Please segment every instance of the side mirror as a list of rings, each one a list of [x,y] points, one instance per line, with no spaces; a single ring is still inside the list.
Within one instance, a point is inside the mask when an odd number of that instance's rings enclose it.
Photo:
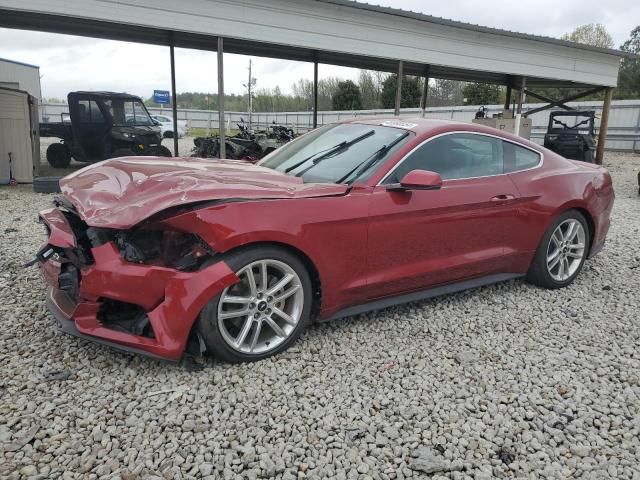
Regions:
[[[155,126],[160,126],[161,124],[160,122],[154,119],[152,121]]]
[[[421,170],[413,170],[406,174],[402,179],[399,184],[391,184],[387,186],[387,191],[399,191],[422,190],[437,190],[441,188],[442,184],[442,180],[441,175],[433,171]]]

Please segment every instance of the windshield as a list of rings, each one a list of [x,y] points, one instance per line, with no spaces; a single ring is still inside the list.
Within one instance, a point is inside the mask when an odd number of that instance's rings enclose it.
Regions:
[[[287,144],[270,154],[260,162],[261,166],[274,169],[290,175],[301,176],[305,182],[348,183],[368,177],[380,163],[387,159],[390,155],[407,142],[411,135],[404,129],[375,125],[349,123],[328,125],[310,132]],[[357,176],[350,175],[351,172],[357,172]],[[386,147],[392,147],[387,150],[382,150]]]
[[[115,98],[107,101],[105,103],[114,121],[115,126],[148,126],[155,125],[144,105],[140,100],[132,99],[121,99]]]

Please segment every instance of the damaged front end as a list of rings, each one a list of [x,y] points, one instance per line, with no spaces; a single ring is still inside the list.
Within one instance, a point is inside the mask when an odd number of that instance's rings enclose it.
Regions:
[[[72,204],[65,197],[56,197],[55,208],[40,212],[40,219],[47,228],[48,240],[36,257],[43,275],[49,286],[48,307],[65,332],[122,349],[170,360],[179,360],[184,351],[195,321],[200,311],[209,300],[229,285],[238,281],[236,276],[209,245],[193,233],[175,230],[161,223],[145,223],[128,230],[92,227],[83,221]]]

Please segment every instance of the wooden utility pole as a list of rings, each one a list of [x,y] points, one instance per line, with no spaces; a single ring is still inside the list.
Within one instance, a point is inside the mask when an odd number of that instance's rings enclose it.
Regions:
[[[314,67],[313,90],[313,129],[317,128],[318,122],[318,62],[317,57],[314,61]]]
[[[252,71],[252,61],[253,60],[249,59],[249,67],[248,69],[249,75],[247,87],[248,91],[248,112],[249,128],[252,129],[252,112],[253,108],[252,99],[252,88],[253,84]]]
[[[218,99],[219,121],[219,158],[223,159],[226,158],[225,118],[224,111],[224,84],[223,53],[223,37],[217,37],[217,63],[218,85]]]
[[[430,73],[430,66],[425,64],[424,77],[424,82],[423,89],[420,102],[421,115],[423,119],[425,116],[425,112],[427,103],[429,83]]]
[[[504,106],[504,110],[510,110],[511,102],[512,90],[512,86],[507,84],[506,89],[506,93]]]
[[[403,75],[403,62],[401,59],[398,63],[397,85],[396,88],[395,109],[393,114],[398,117],[400,113],[401,97],[402,79]]]
[[[177,113],[177,99],[176,86],[175,63],[174,40],[174,36],[173,32],[170,32],[170,60],[172,97],[171,95],[172,107],[173,133],[174,155],[176,158],[179,154],[178,140]]]
[[[603,164],[605,146],[608,127],[609,116],[613,91],[611,87],[606,90],[601,119],[600,124],[597,147],[596,154],[595,163],[599,165]]]
[[[520,132],[520,124],[522,116],[522,106],[525,100],[526,77],[522,77],[521,82],[518,98],[517,109],[515,117],[515,123],[514,133],[517,137]]]

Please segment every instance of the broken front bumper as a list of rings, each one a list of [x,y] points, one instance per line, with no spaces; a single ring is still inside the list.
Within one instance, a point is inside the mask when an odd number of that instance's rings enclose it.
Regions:
[[[238,281],[237,277],[222,260],[194,272],[184,272],[159,266],[136,264],[125,261],[112,241],[90,248],[90,252],[82,252],[75,235],[65,215],[59,209],[52,209],[41,213],[41,217],[50,230],[48,244],[56,253],[41,260],[40,269],[49,287],[47,306],[64,332],[122,349],[170,360],[180,360],[194,323],[199,313],[209,300],[228,286]],[[101,321],[101,310],[105,309],[110,300],[136,306],[147,315],[149,327],[145,335],[134,334]],[[69,288],[69,268],[76,269],[71,277],[77,276],[77,288]],[[91,264],[78,264],[78,259],[84,255],[92,258]]]

